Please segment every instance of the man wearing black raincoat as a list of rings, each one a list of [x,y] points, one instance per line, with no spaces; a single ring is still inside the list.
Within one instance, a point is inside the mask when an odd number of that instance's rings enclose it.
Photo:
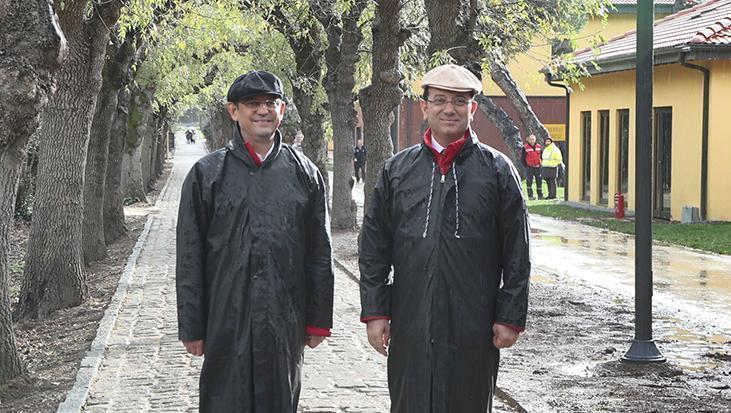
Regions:
[[[512,347],[526,324],[529,276],[529,229],[526,208],[517,171],[505,155],[479,142],[469,123],[478,106],[473,97],[482,90],[480,81],[466,69],[455,65],[443,65],[427,73],[422,84],[425,90],[421,107],[428,126],[423,143],[400,152],[386,162],[375,188],[363,222],[359,258],[362,321],[366,322],[369,342],[379,352],[388,356],[388,376],[392,413],[483,413],[491,411],[499,360],[499,348]],[[393,266],[393,280],[388,281]]]
[[[200,412],[231,412],[244,413],[297,412],[304,345],[315,347],[329,334],[332,326],[333,278],[328,216],[323,178],[315,166],[302,154],[283,143],[278,128],[285,111],[282,83],[275,75],[264,71],[252,71],[235,79],[228,92],[228,112],[236,125],[231,142],[227,146],[204,157],[195,164],[183,184],[177,227],[177,266],[176,271],[179,336],[189,353],[205,357],[200,380]]]

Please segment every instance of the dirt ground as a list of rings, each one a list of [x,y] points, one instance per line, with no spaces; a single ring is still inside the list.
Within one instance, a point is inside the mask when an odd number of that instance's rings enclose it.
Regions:
[[[605,412],[640,413],[723,413],[731,410],[731,331],[724,335],[713,334],[709,326],[695,325],[689,320],[679,320],[661,309],[655,309],[654,337],[669,337],[655,340],[668,363],[643,365],[620,363],[619,359],[629,348],[634,333],[633,302],[606,289],[583,285],[542,268],[533,268],[527,329],[514,348],[502,351],[498,386],[503,391],[498,393],[507,404],[520,404],[517,410],[533,413]],[[347,270],[357,275],[357,234],[353,232],[335,232],[333,238],[338,260]],[[708,332],[696,336],[691,331]]]
[[[15,413],[36,413],[55,412],[76,380],[76,374],[81,361],[96,335],[97,327],[114,293],[127,261],[147,219],[146,211],[156,200],[173,167],[169,164],[149,195],[149,204],[136,204],[130,207],[131,214],[126,215],[127,234],[108,247],[108,258],[92,264],[86,269],[89,289],[89,300],[80,306],[55,312],[49,319],[20,322],[15,325],[17,345],[28,374],[0,387],[0,412]],[[10,285],[12,305],[16,305],[22,281],[22,268],[30,227],[29,223],[17,221],[10,237]]]

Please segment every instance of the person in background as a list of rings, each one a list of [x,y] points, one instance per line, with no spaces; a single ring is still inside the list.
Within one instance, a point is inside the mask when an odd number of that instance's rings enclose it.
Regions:
[[[531,133],[526,139],[526,143],[522,146],[521,153],[521,161],[525,167],[526,175],[526,184],[528,197],[531,199],[535,199],[533,195],[533,181],[535,180],[538,199],[543,199],[541,157],[542,148],[540,144],[536,142],[536,137]]]
[[[363,139],[359,137],[356,141],[356,145],[354,149],[354,169],[356,181],[360,183],[361,179],[365,179],[366,152],[366,149],[363,145]]]
[[[548,137],[545,140],[545,147],[542,154],[542,173],[548,187],[548,195],[547,199],[556,199],[556,194],[558,169],[563,166],[562,154],[559,148],[554,143],[552,138]]]

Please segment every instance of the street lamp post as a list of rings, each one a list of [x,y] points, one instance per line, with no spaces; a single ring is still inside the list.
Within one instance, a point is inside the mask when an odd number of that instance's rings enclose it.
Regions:
[[[667,361],[656,346],[652,336],[652,293],[653,289],[652,258],[652,140],[653,70],[653,32],[654,0],[639,0],[637,5],[636,86],[636,176],[635,247],[635,337],[630,348],[621,360],[625,362],[662,362]]]

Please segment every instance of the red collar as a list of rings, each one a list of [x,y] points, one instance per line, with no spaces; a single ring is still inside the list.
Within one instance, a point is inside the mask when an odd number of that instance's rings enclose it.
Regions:
[[[244,141],[245,146],[254,162],[257,167],[261,167],[262,163],[262,161],[260,157],[255,151],[252,145],[248,141]]]
[[[446,175],[454,161],[457,155],[470,137],[470,133],[469,129],[465,131],[463,137],[447,145],[442,153],[439,153],[434,147],[432,143],[432,132],[430,128],[428,128],[425,133],[424,138],[425,145],[433,152],[442,175]]]

